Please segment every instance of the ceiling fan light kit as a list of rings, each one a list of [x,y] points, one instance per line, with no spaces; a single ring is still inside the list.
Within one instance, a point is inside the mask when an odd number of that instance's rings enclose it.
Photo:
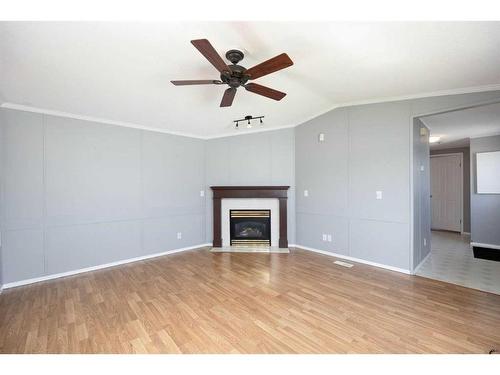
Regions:
[[[199,39],[190,41],[199,51],[220,73],[220,80],[175,80],[170,82],[176,86],[187,85],[213,84],[217,85],[226,84],[230,87],[224,93],[219,107],[228,107],[232,105],[238,87],[244,87],[247,91],[279,101],[287,94],[256,83],[248,83],[249,80],[253,80],[288,67],[294,64],[286,53],[281,54],[263,62],[251,68],[247,69],[237,64],[245,57],[242,51],[234,49],[227,51],[226,57],[232,64],[228,66],[207,39]]]

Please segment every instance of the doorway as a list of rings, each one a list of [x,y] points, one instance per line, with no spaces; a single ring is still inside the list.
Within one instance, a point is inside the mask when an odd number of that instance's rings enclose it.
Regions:
[[[448,154],[430,155],[430,162],[431,202],[431,230],[442,230],[463,233],[463,155],[459,153]]]
[[[482,242],[496,249],[500,244],[490,239],[496,236],[499,220],[495,210],[498,201],[496,196],[490,195],[488,204],[477,204],[478,196],[476,189],[476,169],[475,165],[477,153],[500,150],[500,138],[495,134],[500,134],[500,101],[489,103],[479,104],[463,108],[454,108],[414,117],[412,137],[413,157],[412,175],[413,199],[412,209],[413,213],[412,251],[413,273],[417,275],[494,293],[500,294],[500,262],[475,257],[471,243]]]

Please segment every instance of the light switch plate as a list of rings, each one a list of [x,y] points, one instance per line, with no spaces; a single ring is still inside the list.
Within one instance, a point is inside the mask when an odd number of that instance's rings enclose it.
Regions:
[[[325,241],[327,241],[327,235],[325,234],[322,235],[322,240]]]
[[[308,197],[309,193],[308,194],[308,190],[304,190],[304,197]]]
[[[177,235],[177,239],[182,239],[182,232],[178,232]]]
[[[204,197],[205,196],[205,192],[206,191],[202,190],[200,192],[200,197]]]
[[[325,138],[325,134],[324,133],[320,133],[318,137],[318,141],[320,142],[324,142]]]
[[[424,165],[421,165],[420,167],[420,171],[424,171],[425,167],[424,169]]]
[[[328,242],[332,242],[332,235],[330,234],[327,235],[327,240]]]
[[[382,198],[382,191],[376,191],[376,198],[377,200],[381,200]]]

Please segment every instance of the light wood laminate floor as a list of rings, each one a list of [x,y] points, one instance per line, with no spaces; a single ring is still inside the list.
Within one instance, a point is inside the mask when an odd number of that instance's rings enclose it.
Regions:
[[[486,353],[493,348],[500,349],[500,296],[416,276],[410,276],[359,264],[349,269],[333,264],[334,258],[301,250],[292,250],[290,254],[212,253],[204,249],[175,254],[79,275],[6,290],[0,296],[0,352],[5,353],[468,353]]]

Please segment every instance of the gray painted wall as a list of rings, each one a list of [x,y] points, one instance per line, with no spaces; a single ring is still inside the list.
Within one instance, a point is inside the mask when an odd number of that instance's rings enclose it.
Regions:
[[[412,235],[414,228],[409,227],[418,209],[411,210],[416,194],[412,181],[410,158],[413,158],[413,118],[421,115],[435,113],[500,99],[500,91],[455,95],[338,108],[296,127],[296,155],[297,244],[408,270],[413,269],[426,250],[414,257],[410,257],[413,241],[423,241],[424,230],[415,235],[422,237],[417,240]],[[321,234],[332,234],[332,242],[324,242]],[[326,134],[326,142],[318,143],[318,133]],[[383,191],[383,200],[376,200],[376,190]],[[308,198],[303,195],[304,189],[309,191]]]
[[[430,175],[429,142],[429,130],[418,117],[413,124],[413,182],[414,192],[413,196],[414,202],[414,219],[413,224],[414,232],[413,263],[416,268],[422,262],[429,253],[431,249],[431,217],[430,194]],[[421,133],[421,129],[424,129],[424,133]]]
[[[2,118],[0,115],[0,197],[2,196],[2,190],[4,174],[3,173],[3,132],[4,132],[2,124]],[[3,283],[3,271],[2,250],[2,232],[0,228],[0,290],[2,289]],[[0,198],[0,212],[2,211],[2,201]]]
[[[409,103],[399,102],[336,109],[296,128],[297,244],[400,268],[409,269],[409,145]],[[332,234],[332,242],[324,242],[321,234]],[[383,191],[383,200],[376,200],[376,190]],[[318,142],[319,133],[325,133],[325,142]],[[309,196],[304,196],[304,190],[308,190]]]
[[[471,170],[471,182],[470,186],[471,194],[471,241],[486,244],[500,246],[500,194],[476,194],[476,154],[479,152],[500,151],[500,135],[495,136],[471,139],[470,144]]]
[[[465,147],[461,148],[455,148],[435,150],[431,150],[429,154],[434,155],[453,153],[461,153],[463,156],[463,221],[463,228],[464,232],[471,233],[470,218],[470,196],[471,198],[470,189],[471,184],[470,179],[470,147]]]
[[[205,200],[199,195],[204,186],[204,141],[196,139],[25,112],[1,109],[0,113],[3,135],[1,146],[3,163],[1,207],[2,267],[4,283],[33,278],[205,243]],[[182,239],[177,240],[177,232],[182,232]]]
[[[196,139],[5,109],[0,110],[1,197],[0,201],[1,271],[4,283],[43,276],[212,241],[211,185],[290,185],[289,212],[289,242],[410,270],[415,259],[411,258],[411,197],[412,116],[432,113],[500,98],[500,92],[490,92],[367,105],[335,109],[296,128],[203,141]],[[319,131],[327,134],[325,143],[316,142]],[[322,233],[334,235],[331,243],[322,241]],[[383,190],[383,200],[375,200],[375,190]],[[182,240],[176,240],[176,232],[183,232]],[[199,195],[204,188],[207,193],[204,198]],[[309,197],[302,196],[305,189],[309,190]]]
[[[289,185],[288,198],[288,240],[290,244],[295,244],[295,165],[294,146],[295,138],[294,129],[283,129],[285,130],[270,131],[252,134],[214,139],[206,141],[205,157],[207,202],[206,215],[206,241],[211,243],[213,239],[212,230],[213,230],[212,193],[210,186],[223,185]]]

